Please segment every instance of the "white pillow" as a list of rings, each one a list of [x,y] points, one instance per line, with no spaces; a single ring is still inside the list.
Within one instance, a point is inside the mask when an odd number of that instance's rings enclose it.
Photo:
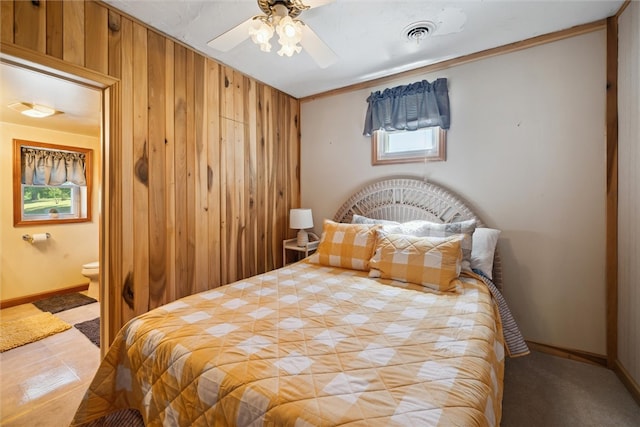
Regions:
[[[492,275],[494,255],[498,239],[501,232],[500,230],[487,228],[483,228],[477,227],[474,232],[472,239],[471,264],[471,268],[480,270],[488,277],[492,280]]]
[[[368,224],[382,224],[382,230],[388,233],[409,235],[416,237],[448,237],[457,234],[462,234],[465,236],[462,243],[462,269],[467,271],[471,270],[472,243],[473,233],[476,227],[476,221],[473,219],[449,223],[436,223],[424,220],[414,220],[402,223],[391,221],[374,219],[358,215],[354,215],[351,223]]]
[[[351,224],[370,224],[393,225],[399,225],[402,223],[395,221],[380,219],[375,219],[363,216],[357,214],[353,214]]]

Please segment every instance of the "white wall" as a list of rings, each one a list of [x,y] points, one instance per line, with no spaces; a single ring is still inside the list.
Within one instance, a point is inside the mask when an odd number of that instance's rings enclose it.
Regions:
[[[351,194],[365,184],[381,178],[396,176],[416,176],[443,185],[470,202],[484,222],[503,231],[499,244],[504,265],[505,296],[527,340],[605,355],[605,145],[606,33],[599,31],[458,66],[420,77],[400,79],[384,86],[341,94],[301,103],[302,140],[301,167],[302,206],[313,209],[316,233],[320,231],[323,218],[330,218]],[[424,79],[431,81],[438,77],[448,77],[451,108],[451,128],[448,133],[447,162],[380,166],[370,166],[370,140],[362,136],[367,97],[371,91]]]
[[[98,260],[99,248],[98,203],[100,183],[99,174],[101,160],[100,138],[96,137],[66,133],[0,122],[0,197],[2,201],[0,212],[0,300],[5,301],[11,299],[84,284],[89,282],[80,272],[83,264]],[[13,227],[12,173],[13,169],[13,139],[20,139],[93,149],[93,168],[92,221],[84,223],[42,225]],[[20,238],[24,234],[31,234],[49,232],[52,237],[45,242],[31,245]]]
[[[619,293],[618,322],[618,357],[620,362],[636,383],[636,387],[640,387],[640,203],[640,121],[640,2],[631,2],[619,20],[619,78],[618,82],[619,122],[619,177],[618,254],[619,258],[618,269],[618,289]]]

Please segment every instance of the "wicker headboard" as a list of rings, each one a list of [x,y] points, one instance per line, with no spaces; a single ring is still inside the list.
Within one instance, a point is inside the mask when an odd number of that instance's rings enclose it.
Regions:
[[[469,207],[463,200],[449,191],[435,184],[412,178],[395,178],[380,181],[367,185],[350,197],[340,208],[334,216],[334,220],[338,222],[351,222],[353,215],[357,214],[371,218],[404,222],[418,219],[441,223],[448,223],[471,219],[475,219],[478,227],[485,227],[484,223]],[[499,254],[497,248],[494,256],[493,281],[498,288],[502,290],[502,268]]]

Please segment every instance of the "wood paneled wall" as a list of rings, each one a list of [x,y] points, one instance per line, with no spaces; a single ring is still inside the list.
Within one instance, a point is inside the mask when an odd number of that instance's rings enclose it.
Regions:
[[[288,210],[300,204],[299,163],[299,101],[199,54],[103,4],[91,1],[1,1],[1,5],[1,38],[3,43],[12,44],[119,79],[109,94],[111,117],[106,145],[108,199],[102,207],[106,227],[108,270],[107,294],[109,319],[108,342],[127,319],[175,299],[273,269],[281,265],[281,241],[291,235],[287,222]]]

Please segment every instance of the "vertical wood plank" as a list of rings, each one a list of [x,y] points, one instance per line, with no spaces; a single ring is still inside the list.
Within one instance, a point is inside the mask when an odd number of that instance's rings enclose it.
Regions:
[[[187,239],[188,245],[187,249],[188,273],[188,290],[189,294],[196,292],[195,275],[196,264],[195,260],[196,256],[196,218],[197,214],[196,205],[196,158],[195,129],[196,125],[195,118],[195,65],[194,61],[195,55],[194,51],[188,50],[186,61],[186,94],[187,106],[186,113],[187,145],[186,149],[187,155],[187,204],[188,208],[187,227]]]
[[[299,102],[296,98],[287,97],[284,102],[288,102],[287,120],[289,128],[287,134],[287,139],[286,144],[288,152],[289,164],[288,169],[288,173],[287,196],[289,199],[288,208],[296,208],[301,207],[301,202],[300,198],[301,194],[300,183],[300,124],[299,119],[300,115]],[[285,220],[286,227],[289,227]],[[288,219],[288,211],[286,216]]]
[[[242,209],[241,192],[239,178],[242,173],[242,166],[238,158],[242,156],[244,128],[238,118],[242,119],[242,76],[230,68],[224,66],[224,73],[221,97],[221,118],[222,145],[221,158],[221,187],[224,192],[221,202],[222,215],[224,218],[222,246],[224,252],[222,265],[223,283],[228,283],[238,280],[242,273],[242,228],[241,221]]]
[[[79,65],[84,65],[84,59],[85,22],[84,17],[85,5],[85,1],[68,1],[63,3],[63,60]]]
[[[233,89],[232,85],[233,75],[233,71],[231,68],[222,66],[222,70],[223,74],[222,75],[221,88],[220,92],[221,96],[220,103],[220,113],[221,117],[229,119],[233,119],[234,106],[233,105]]]
[[[46,53],[54,57],[61,59],[63,58],[63,2],[59,0],[47,0],[46,17]]]
[[[37,5],[30,1],[14,1],[14,42],[18,45],[42,53],[46,53],[46,3],[42,2]]]
[[[288,216],[287,191],[286,193],[287,183],[287,176],[286,172],[287,158],[287,148],[285,141],[287,127],[284,121],[285,107],[284,98],[281,93],[277,91],[273,91],[275,100],[274,103],[277,109],[274,115],[275,124],[277,128],[276,131],[275,149],[274,154],[276,173],[276,188],[281,189],[277,191],[275,195],[276,201],[276,218],[274,218],[274,228],[276,235],[282,235],[288,233],[288,227],[284,229],[283,224]],[[275,248],[280,248],[283,242],[275,242],[275,238],[273,243],[274,251],[281,252]]]
[[[100,204],[104,207],[100,213],[99,240],[99,259],[102,266],[99,273],[100,287],[100,325],[99,329],[100,339],[100,357],[105,357],[108,349],[116,335],[118,325],[121,325],[121,320],[114,311],[115,303],[114,297],[115,293],[112,284],[119,274],[121,267],[120,249],[122,240],[121,229],[121,199],[119,195],[119,178],[117,174],[112,173],[114,162],[121,158],[120,143],[120,124],[116,118],[120,116],[120,83],[116,82],[103,91],[102,107],[105,109],[102,146],[101,183],[101,191]]]
[[[175,100],[175,70],[174,66],[175,60],[174,54],[175,50],[175,43],[169,39],[165,39],[165,63],[164,67],[166,75],[165,80],[165,124],[166,128],[165,137],[165,175],[166,205],[165,209],[166,215],[166,243],[167,245],[165,267],[166,273],[166,281],[164,301],[168,302],[176,300],[176,283],[175,279],[176,265],[176,245],[175,222],[176,200],[175,189],[176,185],[175,178],[175,111],[173,107]]]
[[[85,4],[85,35],[84,39],[85,59],[85,66],[90,69],[104,73],[108,73],[108,44],[107,42],[109,34],[108,19],[108,10],[104,6],[92,1],[87,1]]]
[[[268,183],[266,169],[266,152],[267,138],[265,129],[267,128],[266,117],[265,111],[266,107],[264,95],[265,91],[263,85],[259,83],[255,85],[257,97],[256,102],[256,131],[257,145],[256,176],[257,185],[256,190],[257,218],[258,236],[257,265],[258,271],[266,271],[266,265],[268,248],[267,239],[267,225],[268,221],[267,214],[267,202]]]
[[[275,237],[279,231],[278,219],[280,215],[280,199],[278,189],[281,185],[280,176],[280,168],[278,164],[279,152],[280,145],[279,134],[280,130],[278,117],[279,113],[279,103],[277,90],[269,89],[271,110],[269,119],[271,127],[271,143],[268,157],[270,164],[270,174],[271,186],[269,190],[270,194],[272,209],[270,227],[272,231],[270,242],[270,252],[272,255],[274,264],[278,263],[281,256],[279,253],[281,242],[276,249]]]
[[[150,243],[149,228],[149,194],[148,111],[147,28],[133,22],[133,91],[135,95],[133,99],[133,160],[134,176],[133,199],[133,226],[134,246],[133,279],[134,311],[136,315],[149,311],[149,287],[150,277],[149,247]]]
[[[273,255],[273,261],[276,265],[280,264],[281,252],[279,248],[281,244],[276,247],[276,243],[273,237],[280,232],[279,220],[281,213],[281,198],[277,190],[282,184],[282,169],[278,163],[280,156],[280,123],[279,119],[280,109],[280,102],[277,90],[270,90],[271,100],[270,98],[271,112],[270,121],[272,126],[270,150],[268,154],[270,165],[270,178],[272,187],[269,190],[272,208],[272,214],[270,226],[273,231],[272,238],[270,241],[270,251]]]
[[[196,244],[195,291],[199,292],[209,289],[209,264],[208,223],[208,184],[207,153],[208,147],[204,140],[207,134],[207,128],[205,106],[207,88],[206,73],[206,62],[203,56],[197,54],[194,58],[194,75],[196,91],[194,95],[195,109],[195,158],[196,186],[195,190],[196,214],[195,220]]]
[[[135,316],[135,310],[124,303],[121,296],[126,284],[132,285],[134,281],[134,261],[135,257],[134,206],[134,193],[135,179],[134,160],[135,156],[134,149],[134,88],[133,37],[133,22],[127,18],[111,15],[113,22],[118,22],[120,27],[121,51],[119,59],[121,63],[120,70],[121,88],[121,125],[122,133],[121,140],[122,162],[120,167],[122,207],[122,236],[123,240],[121,249],[122,267],[122,275],[117,285],[118,292],[116,296],[120,306],[115,309],[122,317],[122,324]],[[112,56],[116,62],[117,52],[113,52]]]
[[[277,171],[275,165],[274,154],[276,143],[276,130],[274,120],[273,108],[275,103],[272,97],[273,90],[269,86],[264,86],[264,121],[266,124],[265,134],[266,138],[266,143],[264,155],[265,171],[265,181],[267,185],[265,197],[266,221],[265,227],[266,237],[265,259],[266,259],[265,269],[270,270],[281,257],[278,253],[280,249],[276,250],[274,240],[276,240],[276,227],[277,199],[276,194],[278,190],[276,178]]]
[[[149,158],[148,175],[149,205],[148,215],[149,233],[149,307],[154,308],[165,303],[164,298],[166,283],[166,249],[167,245],[166,222],[165,160],[165,39],[153,31],[147,31],[148,77],[148,140]]]
[[[223,283],[229,283],[237,280],[237,252],[238,254],[237,224],[235,217],[237,209],[234,195],[235,154],[234,145],[235,141],[236,123],[232,120],[227,118],[222,120],[223,141],[224,157],[221,158],[223,166],[221,172],[224,195],[224,202],[220,204],[223,208],[222,214],[225,218],[224,234],[225,248],[225,261],[222,266],[226,268],[226,276]]]
[[[217,287],[221,285],[220,268],[221,268],[220,227],[220,195],[221,191],[220,184],[220,112],[219,108],[220,86],[220,67],[215,61],[207,60],[207,120],[208,126],[207,130],[208,180],[208,216],[209,270],[208,274],[210,287]]]
[[[123,261],[122,256],[123,240],[122,229],[123,219],[122,174],[118,173],[119,167],[109,172],[110,184],[109,204],[102,209],[109,211],[110,223],[115,226],[109,227],[110,241],[110,250],[108,267],[109,271],[110,285],[101,287],[106,290],[108,302],[107,311],[111,321],[108,325],[108,334],[110,338],[115,337],[116,331],[112,330],[113,324],[119,324],[123,321],[120,314],[122,302],[120,296],[122,291],[123,275]],[[112,121],[110,135],[102,155],[109,156],[109,165],[122,165],[123,158],[122,143],[122,120]],[[121,77],[121,32],[114,32],[109,34],[108,45],[109,55],[109,74],[116,77]],[[119,89],[117,96],[111,98],[110,108],[112,116],[122,117],[122,94]],[[52,1],[49,5],[48,12],[52,10]],[[63,41],[60,36],[60,47]],[[121,85],[117,86],[121,89]]]
[[[117,13],[113,11],[108,11],[108,28],[107,51],[107,56],[108,66],[106,72],[110,75],[122,79],[123,73],[123,57],[126,53],[127,62],[130,62],[130,51],[123,52],[123,32],[122,27],[124,19]],[[131,37],[130,31],[127,36]],[[129,31],[131,28],[130,23],[129,25]]]
[[[231,145],[228,139],[232,138],[233,128],[230,124],[230,111],[233,107],[232,72],[228,67],[221,67],[220,90],[220,188],[221,235],[220,237],[221,247],[221,264],[220,275],[222,284],[227,284],[230,280],[230,255],[233,251],[229,237],[231,224],[230,219],[230,214],[229,185],[228,180],[230,167],[234,164],[230,159],[229,151]]]
[[[259,256],[257,210],[257,158],[257,104],[256,83],[251,79],[245,77],[245,100],[244,119],[246,132],[245,137],[245,197],[246,215],[245,232],[247,249],[245,255],[245,277],[252,276],[259,272],[257,262]]]
[[[110,321],[105,325],[101,320],[101,349],[106,349],[111,343],[117,332],[115,325],[121,324],[120,309],[121,302],[119,296],[122,291],[122,228],[118,225],[122,224],[122,205],[121,188],[122,176],[117,173],[111,173],[111,165],[119,165],[122,161],[121,138],[121,129],[119,121],[110,121],[110,127],[105,135],[103,155],[108,156],[104,160],[107,167],[105,171],[105,181],[102,185],[104,190],[108,189],[108,192],[103,192],[108,201],[104,206],[100,216],[102,221],[112,225],[107,229],[109,254],[102,254],[100,259],[102,272],[101,283],[110,283],[110,286],[100,285],[102,306],[101,314],[106,313]],[[116,84],[117,90],[113,87],[106,91],[110,95],[107,101],[110,109],[110,117],[119,117],[121,113],[120,85]],[[104,234],[100,235],[100,252],[104,246]]]
[[[187,197],[188,192],[187,187],[188,183],[187,146],[187,53],[185,47],[176,44],[174,55],[174,133],[175,183],[175,236],[176,240],[175,247],[175,289],[177,298],[189,295],[191,290],[189,278],[188,237],[188,218],[189,205]]]
[[[230,189],[233,200],[233,221],[232,234],[230,238],[236,238],[235,262],[236,268],[234,280],[238,280],[246,277],[244,274],[245,255],[247,250],[246,243],[245,223],[246,219],[245,208],[245,192],[246,192],[244,176],[245,143],[244,141],[246,132],[244,122],[244,84],[245,80],[242,74],[234,70],[233,75],[234,131],[233,146],[234,150],[233,161],[234,161],[233,182]]]
[[[14,43],[14,1],[0,1],[0,40],[4,43]]]

